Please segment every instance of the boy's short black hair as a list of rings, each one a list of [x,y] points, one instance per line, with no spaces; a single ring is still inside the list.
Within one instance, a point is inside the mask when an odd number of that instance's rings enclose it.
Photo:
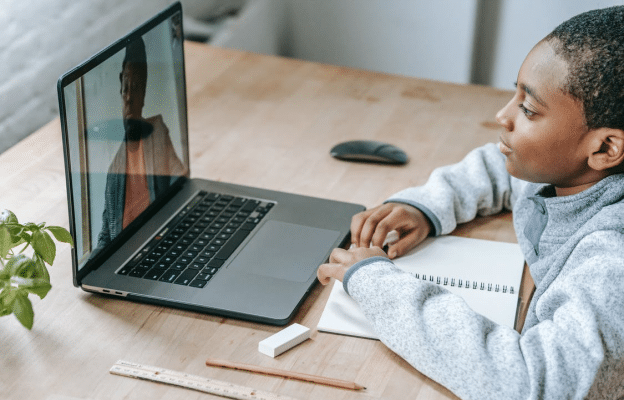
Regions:
[[[555,52],[568,63],[568,75],[563,89],[582,102],[588,129],[604,127],[624,130],[624,5],[590,11],[580,14],[559,25],[544,39],[553,45]]]

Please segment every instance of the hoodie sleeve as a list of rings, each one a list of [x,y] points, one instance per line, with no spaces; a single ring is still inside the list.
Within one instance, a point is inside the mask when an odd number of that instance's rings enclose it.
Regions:
[[[421,210],[430,219],[435,230],[434,235],[441,235],[451,233],[458,224],[470,221],[478,215],[483,216],[495,214],[504,210],[511,210],[517,195],[526,183],[508,175],[505,164],[505,156],[501,154],[496,145],[491,143],[471,151],[461,162],[434,170],[425,185],[406,189],[397,193],[385,201],[409,204]]]
[[[595,232],[581,241],[564,267],[564,271],[541,297],[538,304],[542,320],[525,330],[522,335],[509,327],[498,325],[471,310],[462,298],[433,283],[417,279],[397,267],[389,260],[379,257],[368,259],[354,265],[345,276],[344,287],[372,324],[381,341],[418,370],[464,399],[548,399],[621,398],[624,394],[622,375],[624,371],[624,318],[618,310],[624,309],[624,293],[621,288],[624,277],[624,259],[620,253],[624,245],[624,233],[612,232]]]

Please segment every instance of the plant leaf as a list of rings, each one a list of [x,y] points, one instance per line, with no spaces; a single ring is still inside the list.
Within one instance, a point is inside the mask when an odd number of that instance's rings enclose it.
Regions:
[[[33,260],[35,263],[35,273],[33,274],[33,278],[44,279],[49,282],[50,280],[50,276],[48,271],[42,258],[36,253],[33,256]]]
[[[9,210],[3,209],[4,210],[0,210],[0,224],[4,223],[11,224],[17,224],[18,220],[15,214]]]
[[[13,304],[12,310],[15,315],[19,321],[25,327],[30,330],[32,328],[34,320],[34,313],[31,301],[28,299],[27,294],[20,291],[17,295]]]
[[[12,302],[14,299],[14,293],[15,289],[8,287],[0,291],[0,316],[8,315],[12,313]]]
[[[5,266],[4,268],[0,269],[0,289],[4,286],[5,286],[8,281],[10,278],[10,273],[7,267]]]
[[[49,281],[45,279],[35,278],[37,279],[27,279],[19,278],[15,281],[18,283],[18,288],[34,294],[38,296],[42,299],[45,297],[52,287]]]
[[[12,247],[16,247],[26,242],[26,241],[23,236],[19,235],[21,236],[13,237],[12,241],[13,239]]]
[[[0,226],[0,258],[6,258],[7,255],[9,251],[12,247],[12,241],[10,233],[8,229],[4,226]]]
[[[22,254],[18,254],[10,258],[6,265],[5,269],[8,271],[11,276],[16,276],[24,278],[31,278],[35,274],[36,270],[36,265],[34,261],[26,255]]]
[[[26,223],[23,226],[24,229],[29,231],[34,232],[41,229],[40,228],[37,224],[30,222]]]
[[[20,237],[24,231],[24,227],[22,225],[18,224],[6,224],[4,225],[8,228],[12,238],[13,242],[16,242],[20,240]]]
[[[5,304],[2,297],[2,293],[0,293],[0,317],[4,316],[9,315],[12,313],[12,304],[9,306],[5,305]]]
[[[50,265],[52,265],[56,254],[56,247],[54,242],[48,233],[44,231],[40,230],[35,230],[32,235],[31,244],[36,253],[40,255],[44,261]]]
[[[65,243],[69,243],[73,248],[73,240],[71,235],[65,228],[57,226],[48,226],[45,228],[53,234],[57,241]]]

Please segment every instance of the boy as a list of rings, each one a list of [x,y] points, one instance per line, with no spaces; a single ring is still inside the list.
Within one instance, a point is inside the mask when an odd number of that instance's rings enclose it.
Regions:
[[[515,96],[496,116],[503,129],[498,147],[492,144],[473,150],[461,163],[434,171],[425,186],[402,190],[382,205],[354,216],[351,227],[353,250],[337,249],[317,273],[324,285],[333,277],[343,281],[344,288],[358,303],[383,342],[420,371],[464,399],[621,398],[624,394],[624,141],[624,6],[586,12],[563,23],[533,48],[520,68]],[[405,253],[429,235],[449,234],[458,224],[482,215],[497,213],[503,209],[513,209],[516,234],[536,285],[522,333],[495,324],[469,309],[462,300],[435,284],[416,279],[396,268],[390,260]],[[392,229],[398,231],[400,239],[389,247],[387,256],[379,247]]]

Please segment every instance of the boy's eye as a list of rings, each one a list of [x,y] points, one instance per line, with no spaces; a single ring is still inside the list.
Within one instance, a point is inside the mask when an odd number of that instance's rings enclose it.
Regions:
[[[532,111],[527,108],[522,104],[519,104],[518,106],[527,117],[531,117],[535,116],[536,113]]]

